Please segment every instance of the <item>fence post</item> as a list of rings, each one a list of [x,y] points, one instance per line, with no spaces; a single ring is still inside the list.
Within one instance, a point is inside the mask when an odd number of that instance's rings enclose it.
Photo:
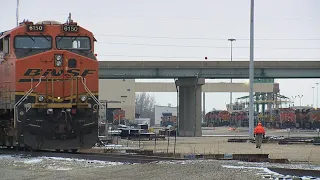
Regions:
[[[154,134],[155,132],[155,138],[154,151],[156,151],[156,146],[157,142],[156,144],[157,140],[157,135],[155,130]]]
[[[140,129],[138,133],[139,133],[138,135],[139,143],[139,149],[140,149]]]
[[[177,133],[177,129],[176,127],[175,134],[174,147],[174,154],[175,156],[176,144]]]
[[[169,141],[170,137],[169,130],[167,131],[168,133],[168,138],[167,149],[167,153],[168,155],[169,145]]]

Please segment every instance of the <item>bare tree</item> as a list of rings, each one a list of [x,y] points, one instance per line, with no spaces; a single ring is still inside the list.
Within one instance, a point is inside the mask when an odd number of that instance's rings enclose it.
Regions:
[[[154,118],[154,107],[156,103],[155,98],[156,97],[152,96],[151,95],[144,92],[142,93],[137,93],[135,97],[135,109],[136,113],[140,114],[140,117],[143,118],[150,118],[151,120],[151,122]]]

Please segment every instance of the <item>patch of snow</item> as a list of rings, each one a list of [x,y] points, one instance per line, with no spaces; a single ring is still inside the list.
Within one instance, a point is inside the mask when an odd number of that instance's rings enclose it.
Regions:
[[[31,164],[38,163],[42,161],[42,159],[38,158],[32,158],[30,159],[26,159],[25,161],[21,161],[26,164]]]
[[[100,164],[113,166],[111,165],[121,165],[125,163],[118,162],[104,161],[95,160],[79,159],[68,158],[56,157],[41,157],[44,159],[51,160],[66,161],[82,162],[86,162],[92,164]]]
[[[123,145],[111,144],[107,144],[103,146],[107,147],[123,147]]]
[[[15,158],[11,155],[0,155],[0,159],[12,159]]]
[[[48,166],[47,168],[48,170],[52,170],[65,171],[72,170],[72,168],[65,167],[55,166]]]

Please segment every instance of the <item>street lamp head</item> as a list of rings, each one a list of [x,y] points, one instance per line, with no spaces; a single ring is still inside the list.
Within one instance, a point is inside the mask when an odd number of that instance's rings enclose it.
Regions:
[[[235,41],[237,40],[233,38],[229,38],[231,39],[228,39],[228,41]]]

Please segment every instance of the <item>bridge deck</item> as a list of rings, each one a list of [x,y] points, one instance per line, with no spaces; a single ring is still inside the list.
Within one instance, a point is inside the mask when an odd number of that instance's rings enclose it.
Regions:
[[[151,78],[172,78],[195,77],[218,79],[234,78],[243,79],[249,78],[249,61],[172,61],[99,61],[100,69],[100,74],[99,72],[100,79],[115,79]],[[320,61],[255,61],[254,66],[255,70],[254,73],[255,78],[320,78]]]
[[[249,61],[193,61],[99,61],[100,68],[104,69],[113,68],[237,68],[235,69],[244,68],[249,68]],[[314,69],[316,68],[320,68],[320,61],[254,61],[254,68],[310,68]]]

